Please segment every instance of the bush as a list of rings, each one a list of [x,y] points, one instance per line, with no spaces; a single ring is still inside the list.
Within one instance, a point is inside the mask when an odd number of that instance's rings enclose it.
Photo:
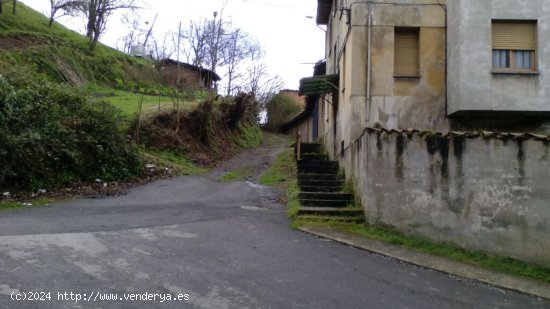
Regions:
[[[140,165],[137,153],[121,129],[122,115],[113,107],[107,103],[93,102],[77,89],[49,82],[46,78],[21,72],[0,77],[0,188],[31,189],[60,185],[75,181],[93,180],[97,178],[108,181],[133,177],[138,174]]]

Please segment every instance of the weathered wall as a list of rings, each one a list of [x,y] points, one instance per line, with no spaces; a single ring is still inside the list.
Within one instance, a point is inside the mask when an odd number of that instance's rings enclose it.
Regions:
[[[443,136],[430,133],[408,132],[401,133],[372,129],[354,144],[347,155],[347,162],[354,172],[369,221],[390,224],[407,233],[422,235],[436,241],[449,241],[465,248],[486,251],[548,266],[550,262],[550,194],[548,187],[550,171],[550,137],[543,141],[532,138],[508,136],[493,137],[476,134],[468,136],[453,135]]]
[[[446,78],[445,10],[434,1],[395,0],[397,4],[431,4],[421,6],[373,5],[371,101],[367,96],[368,49],[367,4],[343,1],[343,7],[351,7],[351,29],[346,23],[346,13],[331,14],[327,35],[327,74],[340,73],[340,89],[334,96],[328,95],[320,103],[320,128],[325,148],[332,158],[338,159],[345,170],[347,179],[355,184],[357,194],[362,201],[370,221],[390,224],[406,232],[423,235],[437,241],[450,241],[468,249],[478,249],[550,266],[550,227],[546,224],[550,219],[550,192],[548,185],[550,172],[549,141],[547,137],[487,136],[454,137],[444,138],[418,134],[376,133],[374,128],[397,129],[413,128],[417,130],[435,132],[493,130],[503,132],[528,132],[550,134],[550,117],[524,117],[516,112],[511,113],[469,114],[461,118],[448,118],[446,98],[473,110],[487,104],[501,108],[517,105],[528,106],[533,110],[541,106],[539,95],[545,95],[543,108],[549,109],[546,70],[550,47],[545,40],[550,38],[550,0],[521,1],[517,0],[448,0],[448,41],[458,40],[456,44],[449,42],[448,74]],[[539,18],[539,76],[492,76],[490,34],[491,18]],[[393,76],[394,27],[420,27],[420,78],[397,78]],[[342,142],[346,151],[341,152]]]
[[[163,68],[162,73],[163,77],[167,83],[173,86],[177,87],[181,89],[188,89],[205,88],[206,86],[203,79],[197,71],[187,69],[182,67],[178,69],[177,65],[168,65]]]
[[[500,130],[507,125],[507,120],[525,116],[534,116],[541,112],[550,112],[549,98],[550,94],[550,36],[550,1],[546,0],[462,0],[458,1],[449,1],[448,46],[449,69],[448,96],[448,115],[476,116],[475,111],[489,111],[484,118],[505,118],[501,125],[494,120],[488,125]],[[514,20],[537,20],[537,45],[536,60],[539,69],[537,74],[504,74],[492,72],[491,22],[493,19]],[[550,121],[543,119],[535,119],[536,125],[529,120],[518,122],[511,128],[508,122],[508,130],[527,131],[550,134]],[[465,119],[465,126],[480,126]],[[504,115],[494,112],[511,111],[515,113]],[[453,127],[460,127],[460,123],[454,123]]]
[[[323,128],[320,134],[323,138],[330,154],[334,156],[338,155],[343,142],[344,148],[349,146],[352,140],[358,137],[365,126],[378,126],[388,128],[417,128],[431,130],[447,130],[450,126],[446,118],[445,101],[445,11],[440,4],[446,1],[425,0],[421,1],[395,1],[397,4],[371,4],[372,16],[371,102],[369,104],[367,95],[368,49],[368,6],[365,2],[343,1],[343,6],[351,8],[349,12],[333,12],[330,17],[326,40],[327,74],[340,73],[340,90],[327,100],[321,102],[323,114],[318,118],[324,123],[318,127]],[[408,78],[394,77],[394,27],[418,27],[420,31],[420,74],[418,78]],[[419,4],[416,6],[407,5],[413,3]]]
[[[310,143],[310,142],[314,142],[313,135],[313,117],[311,116],[304,121],[300,124],[300,125],[289,130],[286,134],[293,139],[295,139],[297,135],[298,131],[300,133],[301,137],[301,142]]]

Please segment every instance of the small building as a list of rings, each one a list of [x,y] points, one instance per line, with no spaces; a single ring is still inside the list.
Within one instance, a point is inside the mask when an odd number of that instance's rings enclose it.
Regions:
[[[197,66],[170,59],[161,60],[161,69],[162,75],[166,83],[178,88],[179,89],[208,89],[217,88],[217,82],[221,80],[221,77],[216,73],[210,70]]]
[[[303,142],[313,142],[318,140],[319,136],[319,125],[323,123],[319,121],[318,116],[319,117],[318,105],[319,96],[315,95],[308,95],[308,89],[306,89],[302,86],[298,91],[283,90],[282,93],[287,93],[298,99],[303,110],[286,123],[282,124],[280,131],[294,138],[300,132],[301,140]],[[316,65],[314,71],[315,76],[325,75],[326,71],[326,61],[319,61]],[[302,79],[302,85],[304,84]],[[315,84],[313,87],[316,88]]]

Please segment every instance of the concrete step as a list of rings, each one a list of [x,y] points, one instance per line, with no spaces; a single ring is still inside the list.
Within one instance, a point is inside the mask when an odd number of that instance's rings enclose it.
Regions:
[[[315,199],[320,200],[345,201],[353,202],[353,195],[349,193],[333,192],[299,192],[298,198],[301,199],[306,199],[311,200]]]
[[[309,199],[299,199],[299,201],[302,206],[311,207],[331,207],[344,208],[350,206],[348,205],[353,205],[353,201],[343,200],[329,200]]]
[[[324,180],[308,179],[304,179],[302,180],[298,180],[298,185],[301,186],[307,186],[309,187],[318,186],[322,187],[329,186],[342,188],[344,184],[343,180],[334,179],[336,180]]]
[[[307,186],[299,185],[300,189],[300,191],[305,192],[339,192],[342,190],[342,186],[320,186],[316,185],[312,186]]]
[[[321,144],[317,143],[301,143],[300,145],[300,149],[302,153],[319,153],[321,149]]]
[[[301,181],[342,181],[344,180],[344,176],[339,174],[325,174],[305,173],[302,173],[298,174],[298,180]]]
[[[301,159],[304,160],[320,160],[324,161],[325,160],[329,160],[328,155],[316,153],[302,153],[301,155]]]
[[[359,208],[346,208],[324,207],[300,207],[299,212],[298,210],[298,215],[314,215],[333,216],[350,217],[361,216],[365,215],[363,209]]]
[[[355,217],[355,216],[348,217],[342,216],[334,216],[312,215],[298,215],[298,218],[302,220],[313,221],[328,221],[342,223],[361,223],[365,222],[364,218],[360,216]]]
[[[318,166],[322,167],[323,166],[327,166],[334,167],[334,166],[338,167],[339,165],[340,164],[336,161],[322,160],[299,160],[298,159],[297,164],[298,167],[303,166]]]
[[[298,166],[297,170],[299,174],[337,174],[339,170],[338,166]]]

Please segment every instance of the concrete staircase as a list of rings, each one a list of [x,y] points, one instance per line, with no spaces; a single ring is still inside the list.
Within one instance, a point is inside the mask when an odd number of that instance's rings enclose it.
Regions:
[[[297,162],[298,172],[298,183],[300,188],[299,197],[300,207],[297,218],[317,220],[329,220],[345,222],[364,222],[364,214],[363,209],[354,206],[354,198],[352,194],[341,192],[344,185],[344,177],[339,174],[339,166],[337,161],[329,161],[327,155],[321,154],[321,145],[316,143],[300,143],[301,157]]]

